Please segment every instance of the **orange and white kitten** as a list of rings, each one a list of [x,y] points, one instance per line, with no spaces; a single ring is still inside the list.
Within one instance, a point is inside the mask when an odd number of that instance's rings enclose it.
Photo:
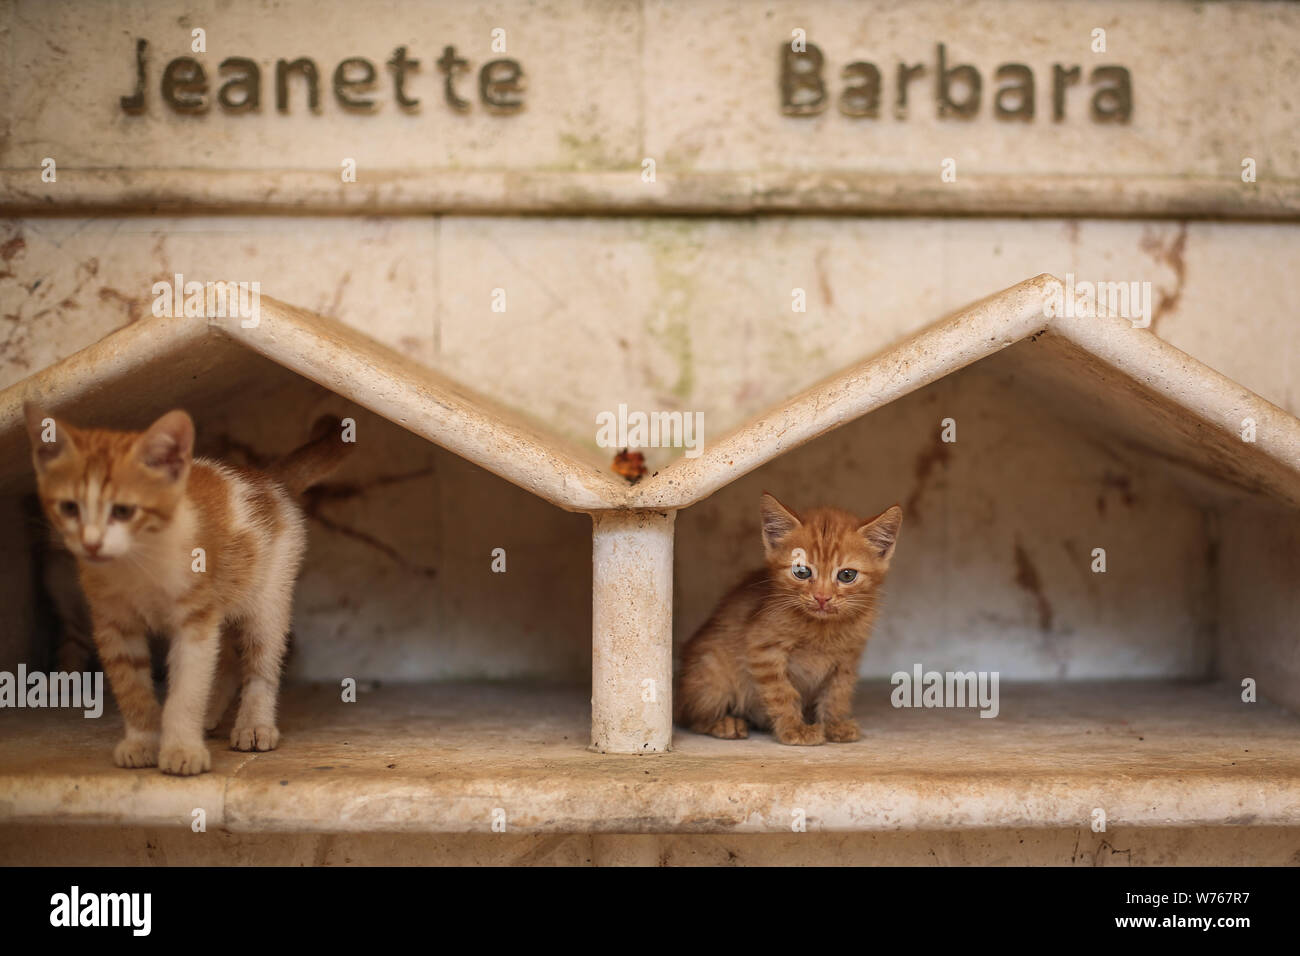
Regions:
[[[712,615],[683,648],[675,698],[676,720],[691,730],[729,739],[748,737],[749,726],[770,730],[782,744],[805,745],[858,740],[861,732],[852,717],[852,694],[858,678],[858,662],[874,624],[882,583],[891,560],[902,521],[902,510],[896,505],[872,519],[861,519],[837,508],[816,508],[797,515],[766,492],[762,499],[762,534],[767,567],[753,573],[724,597]]]
[[[278,744],[276,710],[281,666],[289,630],[293,589],[305,548],[305,523],[294,496],[332,472],[348,451],[336,419],[317,422],[316,438],[264,473],[193,458],[194,426],[186,411],[169,411],[142,433],[73,427],[27,404],[25,410],[43,511],[77,560],[80,582],[89,606],[94,641],[126,725],[126,736],[116,747],[113,760],[121,767],[159,767],[163,772],[191,776],[211,769],[203,732],[214,729],[237,692],[241,698],[230,740],[234,750],[271,750]],[[147,637],[151,632],[169,638],[166,703],[160,708],[152,681]]]

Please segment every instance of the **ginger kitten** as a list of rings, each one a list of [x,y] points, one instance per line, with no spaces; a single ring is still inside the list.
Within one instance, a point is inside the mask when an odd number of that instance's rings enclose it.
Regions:
[[[234,750],[271,750],[278,744],[276,709],[281,666],[290,620],[293,589],[305,547],[305,524],[293,497],[334,471],[352,445],[343,443],[338,419],[321,419],[310,442],[264,473],[193,458],[194,426],[186,411],[169,411],[142,433],[76,428],[27,404],[26,415],[42,508],[75,559],[91,618],[93,639],[126,725],[126,736],[116,747],[113,760],[121,767],[159,767],[163,772],[191,776],[211,769],[203,732],[215,728],[238,690],[241,698],[230,740]],[[169,638],[166,703],[160,708],[153,686],[147,637],[151,632]]]
[[[766,492],[762,499],[762,534],[767,566],[751,574],[723,598],[712,615],[683,648],[675,698],[676,720],[691,730],[729,739],[748,737],[748,728],[769,729],[782,744],[803,745],[857,741],[861,733],[851,714],[859,660],[874,623],[881,586],[893,554],[903,515],[898,505],[867,521],[836,508],[816,508],[798,516]]]

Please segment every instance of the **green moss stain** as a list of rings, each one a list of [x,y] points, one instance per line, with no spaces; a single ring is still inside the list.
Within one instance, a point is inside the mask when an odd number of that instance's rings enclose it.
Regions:
[[[569,171],[627,169],[635,158],[620,152],[599,133],[584,135],[566,131],[557,134],[559,154],[554,163],[539,163],[536,168]],[[636,165],[639,170],[639,160],[635,160]]]
[[[669,354],[677,364],[678,374],[676,380],[668,388],[674,396],[681,400],[686,401],[692,396],[695,383],[695,376],[689,324],[681,317],[666,315],[647,324],[647,332],[661,348]]]
[[[666,390],[681,402],[688,402],[693,396],[696,383],[696,373],[691,330],[691,307],[697,300],[697,266],[703,245],[699,226],[685,221],[649,220],[644,225],[643,240],[653,260],[655,281],[659,294],[658,307],[646,318],[645,331],[648,339],[673,361],[676,377],[658,375],[659,362],[648,363],[648,374],[653,385],[660,390]]]

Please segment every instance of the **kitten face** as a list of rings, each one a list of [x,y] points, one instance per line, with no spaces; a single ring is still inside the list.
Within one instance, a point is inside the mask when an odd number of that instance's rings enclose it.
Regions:
[[[762,501],[763,537],[770,579],[784,604],[815,620],[849,622],[874,609],[880,587],[891,560],[902,519],[901,509],[896,505],[875,518],[865,521],[834,507],[813,509],[799,517],[767,493]]]
[[[78,559],[95,565],[110,562],[147,546],[148,539],[167,527],[184,493],[190,467],[194,433],[191,418],[182,410],[167,413],[144,432],[122,432],[76,428],[55,420],[30,405],[25,407],[42,507],[63,542]]]

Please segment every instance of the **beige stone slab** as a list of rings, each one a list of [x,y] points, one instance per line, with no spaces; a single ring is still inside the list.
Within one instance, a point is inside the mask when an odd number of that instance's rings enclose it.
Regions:
[[[1294,180],[1300,157],[1287,117],[1293,112],[1294,72],[1300,12],[1291,7],[1228,3],[1204,5],[1133,2],[1065,3],[920,0],[905,4],[838,2],[807,4],[781,2],[762,7],[734,0],[704,0],[689,6],[703,29],[681,29],[682,4],[669,1],[646,5],[646,149],[669,166],[706,170],[764,169],[927,173],[937,183],[943,157],[956,157],[959,183],[965,172],[1019,176],[1100,176],[1119,182],[1131,177],[1172,176],[1240,181],[1240,160],[1254,150],[1267,154],[1278,178]],[[838,98],[841,67],[858,59],[879,65],[884,86],[880,119],[850,119],[833,106],[813,118],[783,116],[773,105],[776,53],[797,27],[822,49],[828,86]],[[940,118],[936,106],[937,43],[946,45],[948,64],[972,63],[982,75],[983,99],[974,119]],[[1091,70],[1102,64],[1126,65],[1132,75],[1134,111],[1128,125],[1098,125],[1085,116]],[[998,121],[991,110],[995,67],[1008,62],[1027,64],[1035,74],[1036,115],[1030,123]],[[1082,65],[1084,80],[1068,91],[1066,119],[1054,123],[1051,114],[1051,64]],[[926,66],[910,92],[906,119],[894,115],[898,62]],[[707,64],[710,83],[662,83],[670,71]],[[1092,30],[1106,29],[1107,52],[1091,52]],[[1241,44],[1246,34],[1252,37],[1247,55]]]
[[[589,754],[585,692],[514,685],[382,685],[345,705],[332,685],[290,690],[284,700],[281,749],[262,755],[237,754],[215,747],[212,775],[183,780],[111,767],[111,747],[120,726],[112,715],[94,722],[66,712],[0,712],[0,819],[7,824],[104,823],[188,827],[194,806],[208,808],[208,826],[238,832],[491,832],[495,810],[509,833],[791,833],[796,810],[804,811],[808,833],[1084,827],[1100,807],[1110,827],[1300,826],[1300,744],[1295,719],[1267,703],[1243,704],[1234,685],[1121,682],[1063,685],[1002,684],[1000,717],[982,720],[974,710],[893,709],[888,684],[863,684],[856,697],[865,738],[856,744],[787,749],[760,733],[744,741],[722,741],[677,731],[673,753],[646,757]]]
[[[1155,304],[1152,332],[1294,415],[1300,408],[1293,365],[1300,352],[1300,325],[1292,321],[1289,262],[1300,256],[1300,233],[1278,224],[988,220],[769,218],[755,220],[518,218],[244,218],[24,219],[0,225],[0,386],[11,384],[150,312],[152,282],[177,273],[260,281],[263,292],[342,321],[504,403],[523,407],[574,442],[593,443],[595,414],[626,402],[632,408],[701,411],[709,439],[858,359],[873,354],[985,294],[1041,272],[1090,280],[1151,281]],[[792,290],[807,294],[807,312],[792,312]],[[506,294],[506,312],[492,311],[494,288]],[[651,449],[652,471],[670,457]]]
[[[214,279],[258,283],[262,292],[363,328],[372,337],[427,364],[437,362],[435,271],[437,225],[429,218],[374,219],[241,217],[237,218],[133,218],[101,220],[57,217],[7,221],[0,225],[0,313],[6,326],[0,347],[0,382],[6,385],[33,374],[116,330],[151,315],[154,283]]]
[[[71,169],[63,173],[57,193],[42,185],[30,169],[0,170],[1,206],[13,215],[40,215],[53,207],[72,215],[148,214],[411,215],[587,214],[656,215],[701,214],[724,216],[811,214],[1008,216],[1181,219],[1204,218],[1250,222],[1293,221],[1300,213],[1300,186],[1292,179],[1241,184],[1229,178],[1103,177],[968,172],[954,184],[916,175],[851,172],[788,172],[722,173],[664,170],[651,185],[642,180],[639,168],[616,172],[367,170],[355,183],[336,183],[330,175],[292,171],[202,171]]]
[[[943,255],[944,227],[932,221],[895,231],[878,222],[778,219],[751,221],[664,219],[603,220],[485,219],[443,218],[439,236],[440,366],[465,381],[483,380],[501,400],[535,409],[567,436],[594,449],[597,415],[626,404],[630,410],[703,412],[706,442],[851,362],[899,341],[945,313],[947,292],[916,263]],[[652,471],[677,454],[670,449],[645,450]],[[492,290],[501,288],[508,298],[505,312],[492,311]],[[794,289],[807,296],[807,312],[792,311]],[[952,306],[957,308],[987,293],[985,288]],[[916,285],[895,281],[904,274],[916,274]]]
[[[737,221],[667,220],[481,219],[443,218],[439,241],[440,368],[466,382],[480,383],[503,401],[535,410],[575,442],[594,442],[596,415],[625,403],[631,409],[703,412],[708,442],[848,365],[885,349],[996,289],[1042,272],[1083,281],[1149,281],[1153,298],[1152,333],[1295,415],[1300,408],[1294,365],[1300,350],[1300,326],[1291,321],[1290,259],[1300,256],[1299,236],[1286,226],[1201,223],[1046,222],[995,220],[769,218]],[[672,450],[646,451],[651,471],[672,460]],[[505,313],[490,310],[495,287],[509,295]],[[795,289],[806,296],[806,312],[792,310]]]
[[[707,834],[249,833],[215,830],[199,833],[177,827],[87,826],[82,825],[0,826],[0,864],[48,866],[643,866],[1028,866],[1293,866],[1300,862],[1300,827],[1231,827],[1154,829],[1115,828],[1096,834],[1090,828],[785,834]]]
[[[4,13],[6,108],[2,121],[17,130],[0,154],[0,196],[14,210],[417,212],[752,212],[803,211],[1294,218],[1300,210],[1300,153],[1293,135],[1300,15],[1287,4],[966,0],[955,7],[944,0],[751,4],[734,0],[514,3],[490,10],[474,2],[371,3],[362,11],[341,0],[291,0],[272,6],[201,1],[180,14],[142,0],[88,8],[71,0],[11,3]],[[263,107],[256,113],[183,115],[162,106],[159,84],[165,62],[192,52],[190,30],[202,24],[209,49],[194,55],[208,71],[211,98],[225,56],[248,56],[261,66]],[[779,97],[779,51],[799,28],[824,54],[829,108],[813,118],[782,115]],[[508,54],[523,63],[526,108],[510,116],[490,115],[473,88],[496,28],[506,30]],[[938,118],[936,77],[940,42],[951,64],[972,64],[982,75],[982,104],[972,119]],[[1092,69],[1102,65],[1124,65],[1132,76],[1134,111],[1128,124],[1097,123],[1088,114]],[[876,63],[883,74],[882,109],[876,119],[847,117],[837,107],[843,66],[860,59]],[[995,70],[1004,63],[1024,63],[1034,71],[1036,113],[1030,123],[994,118]],[[274,109],[275,60],[312,56],[321,74],[321,112],[308,114],[297,86],[287,116]],[[368,56],[378,72],[373,115],[343,110],[330,89],[332,71],[343,57]],[[457,87],[470,106],[463,116],[445,104],[436,59],[452,43],[471,65]],[[400,44],[422,62],[407,88],[422,104],[411,112],[397,107],[386,60]],[[125,115],[117,102],[134,87],[134,41],[149,39],[149,91],[144,115]],[[1054,64],[1083,69],[1060,123],[1051,118]],[[923,64],[904,120],[895,115],[898,63]],[[49,156],[60,164],[57,185],[39,180],[40,162]],[[339,167],[346,157],[358,162],[357,182],[342,183]],[[1242,183],[1241,164],[1249,156],[1258,166],[1257,182]],[[1091,52],[1092,30],[1107,30],[1107,52]],[[940,163],[957,161],[957,182],[940,181]],[[642,181],[642,162],[656,161],[655,182]]]
[[[639,118],[636,87],[627,65],[635,66],[640,16],[634,2],[578,0],[556,6],[516,3],[497,9],[469,0],[411,3],[387,0],[358,5],[341,0],[290,0],[272,5],[199,0],[181,10],[144,0],[90,6],[71,0],[7,3],[4,24],[13,92],[6,113],[24,135],[8,141],[0,160],[6,168],[39,168],[40,158],[52,155],[74,183],[77,170],[128,170],[148,167],[190,179],[190,189],[203,188],[201,171],[312,171],[316,178],[341,183],[341,160],[356,159],[359,187],[374,173],[427,169],[596,168],[635,163]],[[504,55],[519,60],[526,76],[525,109],[508,116],[492,115],[482,107],[476,86],[480,66]],[[209,112],[201,116],[183,115],[163,105],[159,84],[166,63],[180,56],[194,56],[207,72]],[[225,79],[218,66],[227,57],[254,58],[261,70],[261,109],[233,114],[211,103]],[[332,74],[341,60],[361,56],[377,68],[374,115],[345,111],[331,90]],[[319,111],[309,111],[302,78],[291,78],[288,111],[276,109],[276,60],[314,59],[319,73]],[[463,115],[443,102],[443,75],[435,63],[449,44],[470,66],[456,80],[457,95],[472,104]],[[410,112],[397,106],[388,60],[400,45],[421,65],[408,75],[407,94],[421,103]],[[141,116],[126,115],[118,99],[135,91],[135,40],[148,40],[146,108]],[[207,53],[193,53],[191,30],[206,29]],[[506,54],[492,52],[493,28],[506,30]],[[262,179],[261,201],[275,200],[275,181]]]

